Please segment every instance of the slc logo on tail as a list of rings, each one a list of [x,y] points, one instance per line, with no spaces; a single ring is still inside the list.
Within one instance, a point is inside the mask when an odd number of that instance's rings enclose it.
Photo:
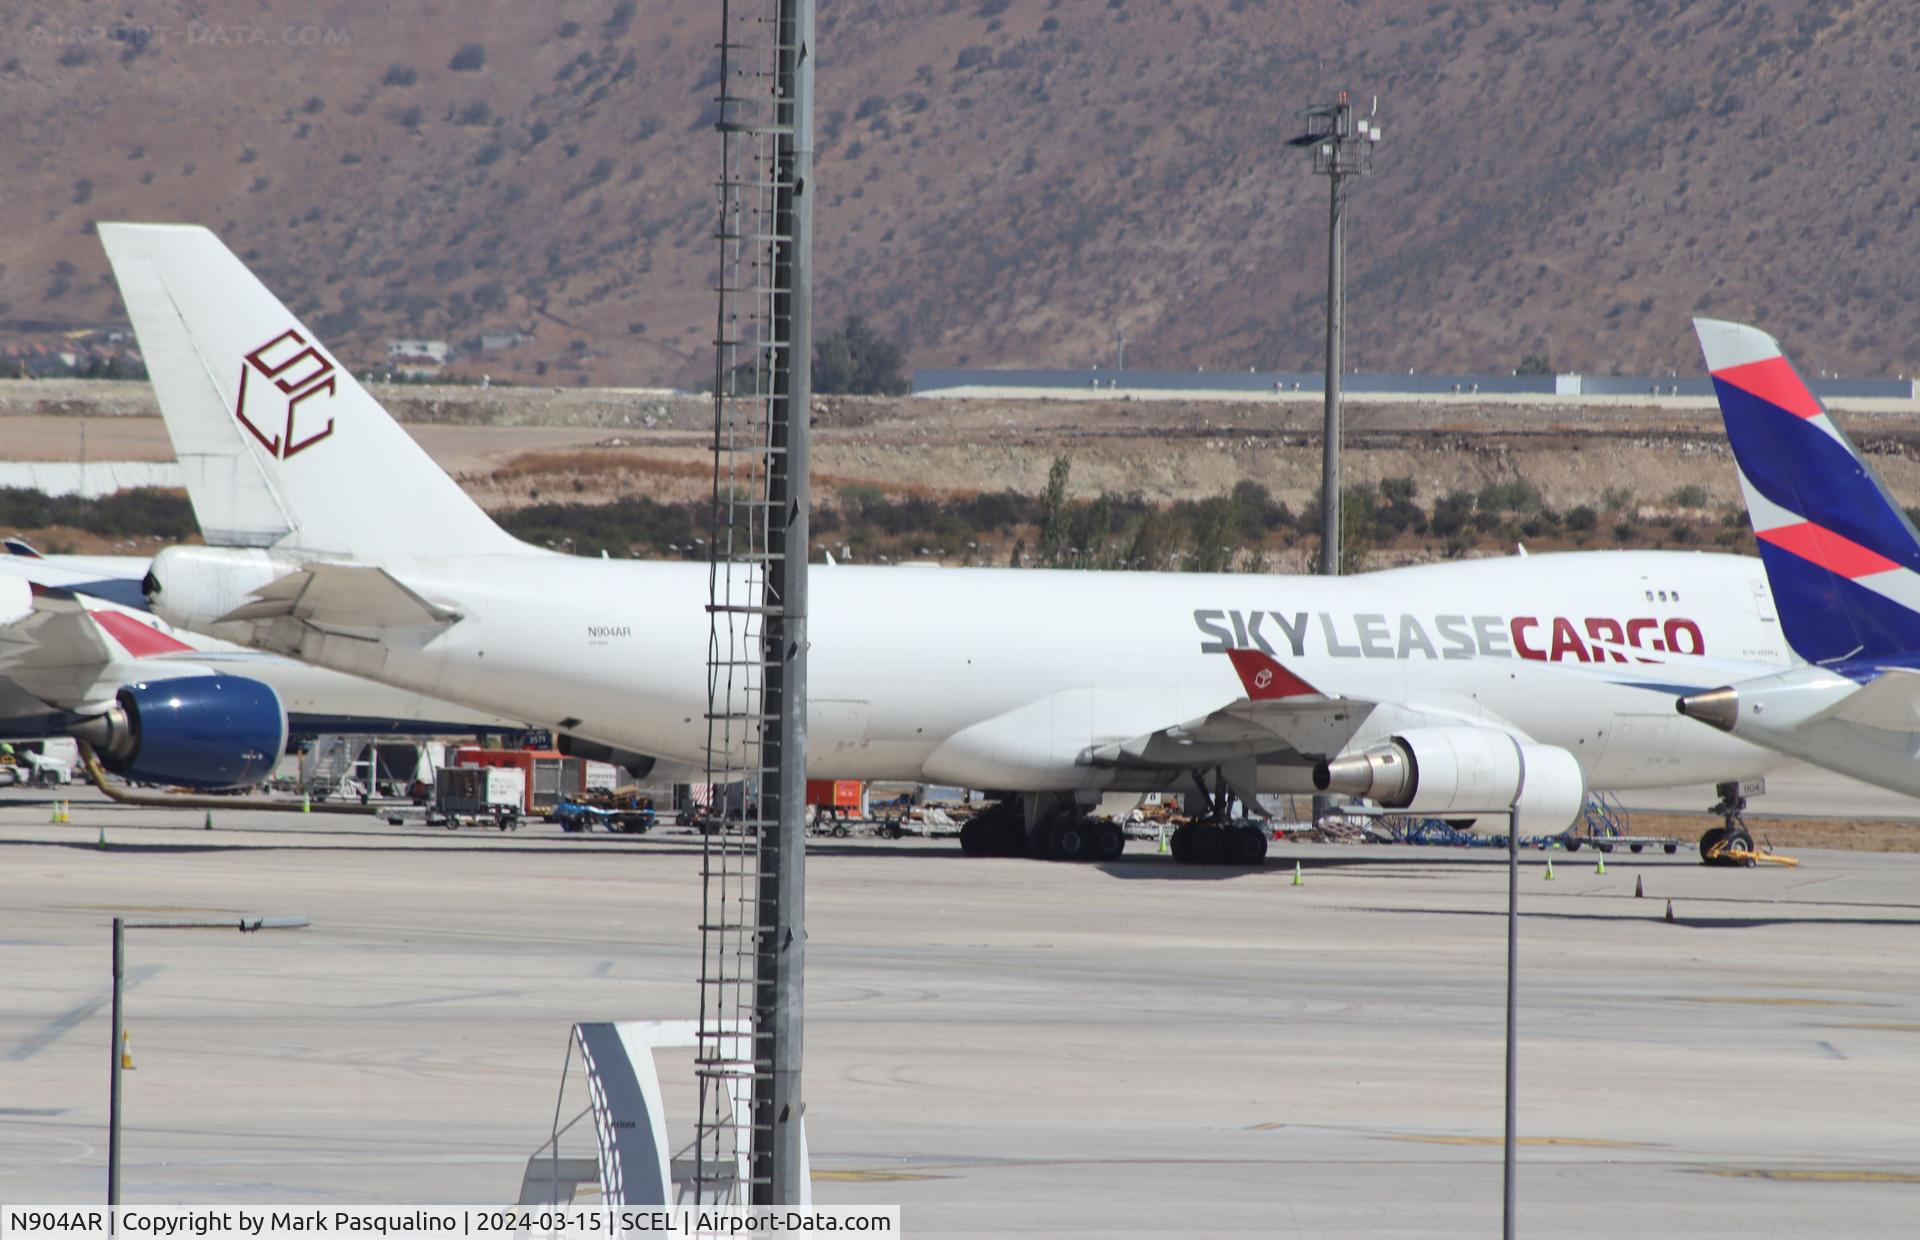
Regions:
[[[335,420],[328,416],[324,428],[301,439],[296,436],[296,414],[301,403],[324,392],[329,398],[335,394],[337,374],[334,364],[291,327],[245,355],[235,410],[236,419],[277,459],[285,460],[332,434]],[[283,432],[269,436],[247,413],[249,372],[256,372],[279,389],[286,401]],[[268,358],[269,351],[275,351],[276,361]],[[256,409],[262,399],[256,395]]]

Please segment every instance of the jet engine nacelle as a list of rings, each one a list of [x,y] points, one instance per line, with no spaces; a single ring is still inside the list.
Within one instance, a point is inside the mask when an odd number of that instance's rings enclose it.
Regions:
[[[1581,815],[1587,792],[1584,774],[1574,756],[1563,748],[1522,740],[1495,729],[1472,727],[1411,729],[1365,751],[1345,754],[1318,765],[1314,772],[1315,787],[1320,791],[1371,799],[1388,808],[1433,815],[1500,810],[1515,804],[1519,814],[1518,829],[1522,834],[1555,833],[1571,825]]]
[[[284,750],[288,732],[286,714],[274,689],[260,682],[235,676],[204,675],[132,684],[118,690],[113,708],[70,727],[70,733],[91,746],[107,769],[128,779],[206,789],[238,788],[259,783],[269,775]]]

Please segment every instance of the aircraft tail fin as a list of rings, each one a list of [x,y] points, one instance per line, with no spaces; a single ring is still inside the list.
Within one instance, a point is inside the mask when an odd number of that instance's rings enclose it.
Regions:
[[[1771,335],[1742,324],[1702,319],[1694,321],[1738,467],[1741,485],[1786,637],[1796,652],[1815,664],[1920,652],[1920,533],[1849,439],[1840,431]]]
[[[214,545],[273,547],[354,557],[499,551],[518,546],[441,470],[354,377],[212,232],[198,226],[102,223],[98,229],[135,330],[203,535]]]

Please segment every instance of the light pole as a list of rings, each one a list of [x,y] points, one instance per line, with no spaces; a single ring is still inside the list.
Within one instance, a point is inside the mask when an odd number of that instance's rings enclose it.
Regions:
[[[1334,103],[1305,108],[1306,132],[1290,140],[1289,146],[1312,149],[1313,173],[1329,178],[1330,198],[1323,445],[1321,574],[1337,576],[1341,571],[1340,412],[1341,338],[1344,313],[1344,184],[1349,177],[1372,173],[1372,152],[1382,133],[1370,116],[1356,119],[1347,91],[1341,91]]]
[[[129,928],[146,929],[207,929],[236,930],[245,933],[268,929],[304,928],[311,922],[303,917],[261,918],[225,920],[151,920],[131,921],[117,917],[112,920],[111,1055],[107,1205],[118,1206],[120,1199],[121,1091],[124,1034],[122,999],[122,982],[124,974],[124,931]]]

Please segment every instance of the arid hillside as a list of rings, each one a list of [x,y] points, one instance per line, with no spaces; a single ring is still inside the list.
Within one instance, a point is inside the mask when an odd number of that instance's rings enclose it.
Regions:
[[[1465,4],[1287,0],[833,0],[820,6],[818,255],[822,322],[859,312],[904,343],[919,365],[1105,362],[1124,329],[1130,365],[1310,367],[1319,357],[1326,187],[1283,142],[1299,128],[1295,110],[1343,88],[1380,101],[1380,171],[1354,191],[1349,362],[1365,369],[1505,369],[1531,352],[1588,373],[1688,370],[1696,365],[1686,319],[1699,311],[1764,321],[1817,371],[1909,373],[1920,355],[1915,173],[1920,127],[1908,114],[1920,60],[1920,25],[1900,0],[1816,0],[1774,7],[1717,0],[1487,0]],[[254,0],[128,7],[103,0],[51,0],[0,11],[0,344],[116,321],[121,314],[91,227],[99,219],[185,220],[211,224],[350,360],[375,362],[397,336],[478,344],[482,333],[526,332],[527,341],[462,363],[466,371],[547,384],[700,383],[710,372],[715,11],[702,0],[510,3],[505,0]]]

